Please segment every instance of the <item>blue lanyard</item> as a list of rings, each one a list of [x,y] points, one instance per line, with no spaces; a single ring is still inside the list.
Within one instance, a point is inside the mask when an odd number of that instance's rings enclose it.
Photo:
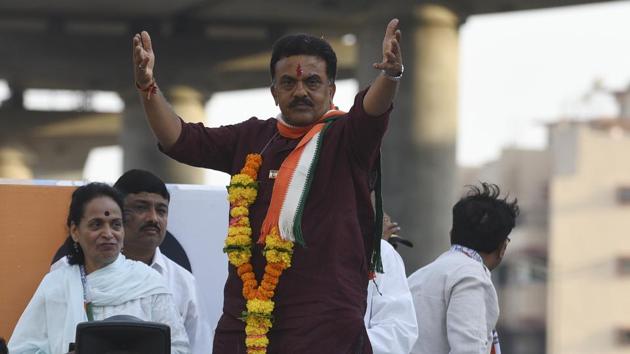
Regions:
[[[94,320],[93,315],[93,310],[92,306],[91,299],[88,292],[87,279],[86,273],[84,265],[80,265],[79,268],[80,268],[81,280],[83,289],[84,307],[88,320],[88,321],[92,321]]]

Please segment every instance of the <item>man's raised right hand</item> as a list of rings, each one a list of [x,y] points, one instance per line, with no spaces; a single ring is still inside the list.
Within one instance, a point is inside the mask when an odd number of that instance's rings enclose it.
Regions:
[[[135,81],[141,90],[142,89],[149,87],[154,81],[153,71],[155,62],[155,56],[152,47],[151,39],[147,31],[143,31],[140,33],[133,36],[133,54],[134,76]]]

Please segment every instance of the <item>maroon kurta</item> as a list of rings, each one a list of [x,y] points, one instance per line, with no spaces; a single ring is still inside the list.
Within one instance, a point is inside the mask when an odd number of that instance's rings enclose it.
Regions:
[[[366,307],[369,255],[372,250],[374,215],[370,199],[369,179],[387,124],[389,112],[380,117],[370,117],[363,110],[362,103],[365,90],[357,95],[351,111],[333,123],[325,134],[319,161],[304,211],[302,226],[306,249],[296,243],[291,267],[283,272],[273,300],[275,304],[273,327],[269,333],[270,344],[267,353],[372,353],[363,320]],[[283,161],[297,144],[300,139],[290,139],[277,135],[276,119],[261,120],[252,118],[239,124],[217,128],[207,128],[200,124],[184,123],[180,137],[167,154],[178,161],[191,165],[223,171],[232,175],[238,173],[243,166],[247,154],[260,152],[267,143],[271,142],[263,154],[263,162],[258,176],[259,186],[258,198],[250,208],[250,218],[254,239],[258,237],[260,228],[270,202],[274,180],[269,178],[269,170],[278,170]],[[245,300],[242,294],[242,282],[231,264],[228,279],[225,285],[223,314],[217,326],[214,342],[214,354],[246,354],[244,324],[239,318],[245,309]],[[263,276],[265,262],[261,246],[255,244],[251,261],[258,280]]]

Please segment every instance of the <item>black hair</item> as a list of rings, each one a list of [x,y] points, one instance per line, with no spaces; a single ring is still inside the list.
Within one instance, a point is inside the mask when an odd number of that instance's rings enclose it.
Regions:
[[[294,34],[290,35],[286,35],[277,40],[273,45],[270,63],[270,72],[272,81],[275,77],[275,67],[277,62],[284,58],[297,55],[309,55],[318,57],[324,60],[326,64],[326,72],[330,83],[334,83],[336,77],[337,67],[337,58],[334,51],[328,42],[323,39],[306,34]]]
[[[515,220],[519,213],[517,199],[508,202],[508,197],[500,198],[500,190],[497,185],[483,182],[480,186],[469,186],[469,192],[457,202],[452,209],[453,223],[451,233],[451,244],[458,244],[475,250],[479,252],[490,253],[498,249],[505,241],[515,225]]]
[[[126,172],[115,182],[114,187],[117,190],[125,197],[129,194],[139,193],[143,192],[159,194],[167,200],[170,201],[170,195],[164,182],[159,177],[148,171],[137,169],[133,169]]]
[[[83,186],[78,187],[72,194],[67,221],[68,230],[73,224],[78,226],[84,216],[85,206],[94,199],[100,197],[108,197],[115,201],[122,213],[123,209],[123,199],[120,193],[112,187],[104,183],[93,182]],[[83,251],[78,243],[75,243],[69,235],[64,244],[68,252],[67,257],[69,264],[84,264],[85,260]]]
[[[0,338],[0,354],[8,354],[8,350],[5,339],[1,337]]]

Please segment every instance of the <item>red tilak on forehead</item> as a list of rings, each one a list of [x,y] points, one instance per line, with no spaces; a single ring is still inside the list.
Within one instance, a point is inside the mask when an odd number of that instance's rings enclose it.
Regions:
[[[301,77],[303,73],[303,71],[301,65],[298,63],[296,70],[296,75],[299,77]]]

